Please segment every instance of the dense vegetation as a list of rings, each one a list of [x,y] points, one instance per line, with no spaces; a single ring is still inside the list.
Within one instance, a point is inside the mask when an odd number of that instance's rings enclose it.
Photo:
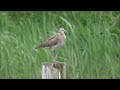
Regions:
[[[57,50],[58,58],[57,60],[62,62],[66,62],[67,64],[67,78],[70,79],[103,78],[120,78],[120,22],[120,14],[119,12],[115,12],[109,11],[110,12],[100,11],[58,11],[54,12],[50,11],[38,11],[40,12],[35,11],[27,12],[23,11],[19,12],[12,11],[10,12],[0,12],[0,78],[11,79],[9,78],[20,79],[38,79],[40,78],[41,64],[43,62],[48,62],[52,61],[52,53],[50,50],[46,49],[40,49],[36,50],[35,47],[46,40],[49,36],[55,34],[53,33],[57,32],[60,27],[64,27],[68,32],[66,43],[64,47],[60,49]]]

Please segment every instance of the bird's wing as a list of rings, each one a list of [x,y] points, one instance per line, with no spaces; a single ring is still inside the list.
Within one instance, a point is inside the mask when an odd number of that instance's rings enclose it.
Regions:
[[[46,41],[48,41],[55,38],[55,37],[59,35],[57,34],[54,35],[49,37]]]
[[[60,39],[58,36],[59,35],[56,35],[49,37],[47,41],[42,44],[44,47],[50,47],[59,43]]]
[[[58,35],[58,34],[55,35],[50,37],[42,44],[38,46],[38,48],[49,47],[53,46],[59,43],[61,40]]]

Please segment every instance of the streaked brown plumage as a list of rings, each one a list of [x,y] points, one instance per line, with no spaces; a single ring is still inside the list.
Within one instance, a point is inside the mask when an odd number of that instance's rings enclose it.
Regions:
[[[66,29],[65,31],[64,28],[60,28],[58,33],[50,37],[43,43],[35,48],[35,49],[40,48],[47,48],[51,49],[54,53],[54,59],[53,60],[54,62],[57,57],[55,59],[55,51],[58,47],[59,48],[63,46],[66,39],[66,37],[65,33],[67,33]]]
[[[36,49],[39,48],[48,48],[54,50],[61,47],[62,45],[63,47],[66,37],[64,33],[65,32],[67,32],[63,29],[65,28],[60,28],[58,33],[53,36],[49,37],[45,42],[40,45],[36,47]]]

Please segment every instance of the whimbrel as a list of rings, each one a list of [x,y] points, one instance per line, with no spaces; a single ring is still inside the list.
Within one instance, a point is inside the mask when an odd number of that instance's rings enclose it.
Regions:
[[[55,61],[57,57],[55,54],[56,54],[55,51],[56,49],[61,48],[64,44],[66,39],[66,35],[64,35],[68,32],[63,28],[60,28],[57,34],[54,35],[50,37],[43,43],[35,48],[35,49],[40,48],[47,48],[53,51],[53,58],[54,56],[53,61]]]

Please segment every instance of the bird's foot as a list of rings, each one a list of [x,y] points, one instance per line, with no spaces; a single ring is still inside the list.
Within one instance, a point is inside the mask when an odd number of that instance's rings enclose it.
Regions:
[[[57,62],[56,61],[55,58],[52,62],[53,63]]]
[[[51,67],[55,67],[54,66],[56,62],[54,59],[51,63],[52,63],[51,66]]]
[[[55,64],[59,62],[54,59],[52,62],[52,64]]]
[[[53,60],[51,66],[51,67],[55,68],[57,63],[59,62],[55,60]]]

